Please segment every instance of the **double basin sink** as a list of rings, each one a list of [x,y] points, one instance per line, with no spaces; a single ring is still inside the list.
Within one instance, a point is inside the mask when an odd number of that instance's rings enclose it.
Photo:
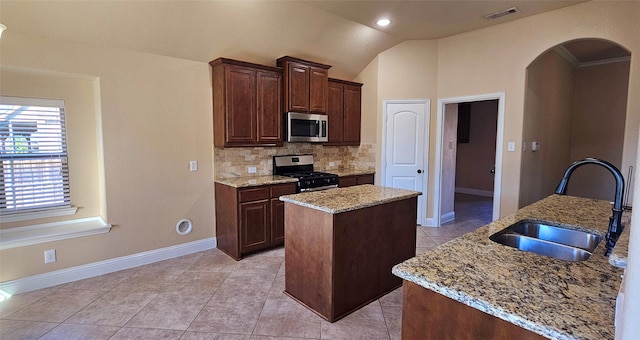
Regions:
[[[589,258],[602,239],[600,235],[587,232],[569,229],[550,222],[534,220],[522,220],[494,234],[489,237],[492,241],[524,251],[568,261],[583,261]]]

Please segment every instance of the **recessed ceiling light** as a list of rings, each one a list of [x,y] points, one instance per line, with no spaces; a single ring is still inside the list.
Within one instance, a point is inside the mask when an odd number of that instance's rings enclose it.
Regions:
[[[385,18],[381,19],[377,21],[377,25],[385,27],[383,26],[385,26],[389,25],[391,21],[388,19]]]

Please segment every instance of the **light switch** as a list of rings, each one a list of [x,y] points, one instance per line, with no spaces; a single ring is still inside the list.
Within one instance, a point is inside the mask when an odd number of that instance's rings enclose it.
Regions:
[[[248,174],[249,173],[255,173],[257,172],[257,168],[254,166],[251,166],[247,167]]]
[[[194,160],[189,162],[189,169],[192,173],[193,172],[198,170],[198,165],[196,160]]]
[[[540,146],[540,142],[532,142],[531,146],[531,150],[534,152],[539,150]]]
[[[509,152],[514,152],[515,150],[515,142],[508,142],[508,143],[507,147]]]

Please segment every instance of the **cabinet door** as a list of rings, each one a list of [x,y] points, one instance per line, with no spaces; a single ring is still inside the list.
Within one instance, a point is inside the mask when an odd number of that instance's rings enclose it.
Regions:
[[[284,202],[279,200],[278,198],[271,198],[271,227],[272,225],[271,239],[272,245],[283,244],[284,242]]]
[[[343,134],[343,85],[338,83],[330,82],[328,84],[328,105],[327,109],[328,119],[328,144],[339,144],[342,142]]]
[[[365,175],[358,175],[356,179],[356,183],[357,185],[366,184],[374,184],[374,174],[369,174]]]
[[[240,245],[241,253],[244,253],[263,248],[269,245],[271,236],[270,233],[270,199],[248,202],[239,204],[240,220]]]
[[[288,79],[287,98],[287,111],[300,112],[309,112],[309,91],[310,67],[296,63],[287,63],[288,73]]]
[[[228,66],[226,69],[226,108],[227,115],[226,124],[226,142],[231,143],[250,143],[257,141],[256,132],[256,99],[255,97],[256,71],[247,68],[235,66]]]
[[[353,186],[357,185],[357,180],[356,176],[345,176],[339,178],[339,187],[346,187]]]
[[[275,72],[257,71],[257,141],[263,143],[271,143],[282,144],[282,113],[280,108],[281,88],[281,75]]]
[[[310,67],[310,82],[308,86],[309,90],[309,111],[316,113],[327,113],[328,85],[328,70],[316,67]]]
[[[358,86],[344,85],[344,114],[343,141],[345,145],[360,145],[361,118],[361,88]]]
[[[293,194],[296,193],[296,183],[288,183],[286,184],[273,185],[270,187],[271,207],[271,241],[273,246],[279,245],[284,243],[284,202],[280,201],[279,197],[283,195]]]

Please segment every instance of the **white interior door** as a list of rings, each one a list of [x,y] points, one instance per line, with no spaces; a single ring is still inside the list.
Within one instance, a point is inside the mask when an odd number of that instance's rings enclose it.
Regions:
[[[427,158],[426,154],[428,138],[428,118],[429,100],[391,101],[384,100],[384,107],[384,165],[383,170],[384,186],[419,191],[423,193],[418,199],[418,212],[417,223],[426,226],[425,205],[427,174]]]

